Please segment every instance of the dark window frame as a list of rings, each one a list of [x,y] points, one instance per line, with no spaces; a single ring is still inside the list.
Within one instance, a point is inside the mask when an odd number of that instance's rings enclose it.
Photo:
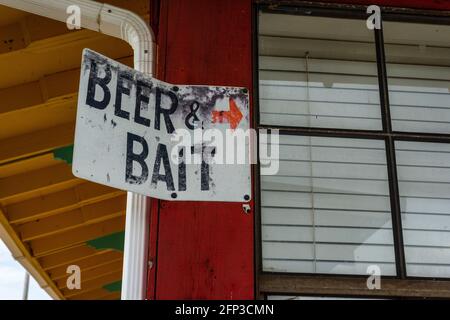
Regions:
[[[259,107],[259,65],[258,40],[259,32],[258,13],[263,12],[283,14],[367,20],[366,6],[307,2],[303,1],[257,1],[253,7],[253,104],[255,108],[253,112],[253,128],[258,129],[279,129],[280,134],[289,135],[382,140],[385,141],[392,223],[397,276],[382,276],[382,290],[368,290],[366,286],[367,275],[324,274],[314,273],[280,273],[263,271],[262,265],[261,198],[259,164],[254,166],[255,224],[255,286],[257,298],[263,298],[270,294],[318,295],[339,296],[390,297],[450,297],[450,278],[422,277],[412,277],[407,275],[403,237],[400,202],[395,151],[395,141],[404,141],[450,143],[450,134],[442,134],[393,131],[390,110],[388,78],[384,48],[383,28],[373,31],[377,62],[382,130],[358,130],[331,128],[281,126],[277,125],[264,125],[260,124]],[[382,21],[410,22],[443,25],[450,25],[450,12],[382,7]],[[302,286],[302,283],[317,283],[316,286]],[[387,283],[388,288],[383,290],[383,283]],[[324,290],[323,285],[329,286]],[[418,288],[411,288],[412,284]],[[276,281],[280,282],[279,288]]]

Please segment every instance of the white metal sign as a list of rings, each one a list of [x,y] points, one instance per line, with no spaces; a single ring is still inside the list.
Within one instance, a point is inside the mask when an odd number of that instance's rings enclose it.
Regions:
[[[161,199],[173,200],[224,201],[246,202],[250,200],[251,184],[248,136],[242,141],[243,133],[249,131],[249,98],[246,88],[203,86],[176,86],[158,80],[85,48],[83,52],[78,102],[73,164],[73,174],[83,179]],[[241,152],[245,152],[245,160],[239,159]]]

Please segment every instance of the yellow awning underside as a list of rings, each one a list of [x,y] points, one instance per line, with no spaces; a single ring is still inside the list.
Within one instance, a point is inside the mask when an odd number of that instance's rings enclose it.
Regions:
[[[125,192],[75,178],[71,172],[71,153],[73,142],[81,53],[84,48],[89,48],[128,65],[132,65],[132,49],[123,41],[84,29],[70,31],[63,23],[0,6],[0,235],[15,257],[36,279],[41,286],[54,298],[67,299],[120,299],[120,282],[122,275],[122,252],[120,243],[123,239],[126,197]],[[106,2],[135,12],[148,21],[148,1],[132,0],[115,0]],[[73,264],[81,267],[81,290],[70,290],[66,287],[67,267]]]

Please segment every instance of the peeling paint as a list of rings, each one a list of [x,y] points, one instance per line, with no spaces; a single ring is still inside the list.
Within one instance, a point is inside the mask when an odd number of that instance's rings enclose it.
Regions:
[[[185,129],[192,133],[194,129],[217,129],[225,134],[226,130],[240,128],[245,130],[249,128],[249,98],[247,89],[235,87],[174,85],[160,81],[92,51],[85,49],[83,59],[78,102],[75,140],[74,173],[79,177],[110,186],[166,200],[242,201],[244,194],[251,194],[250,164],[222,165],[205,159],[216,156],[216,151],[205,143],[190,147],[202,159],[200,164],[170,162],[170,155],[178,144],[170,139],[176,129]]]

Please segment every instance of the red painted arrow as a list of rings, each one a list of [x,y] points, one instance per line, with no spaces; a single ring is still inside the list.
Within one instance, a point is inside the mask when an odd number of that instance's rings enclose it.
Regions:
[[[220,123],[227,122],[231,125],[229,126],[233,129],[236,129],[238,126],[240,122],[243,117],[243,115],[233,99],[229,98],[229,111],[213,111],[212,114],[212,122],[215,123],[219,122]]]

